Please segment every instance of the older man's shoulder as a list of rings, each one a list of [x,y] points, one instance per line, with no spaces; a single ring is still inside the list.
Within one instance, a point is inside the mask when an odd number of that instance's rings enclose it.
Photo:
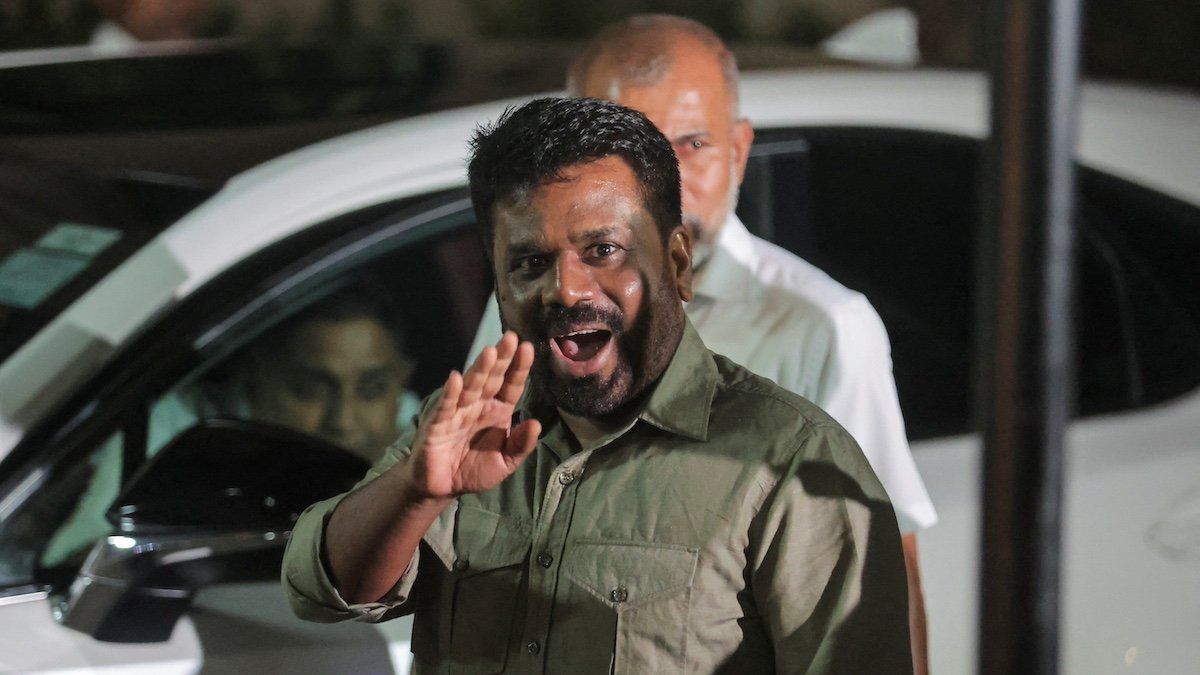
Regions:
[[[797,468],[822,466],[837,470],[837,475],[851,478],[858,490],[876,499],[887,501],[886,495],[857,442],[839,423],[813,402],[749,371],[726,357],[713,354],[722,381],[713,401],[709,440],[737,455],[740,460],[763,468],[770,484]]]
[[[777,301],[786,300],[786,296],[791,296],[803,305],[807,312],[816,311],[823,314],[836,313],[847,307],[856,307],[865,300],[861,293],[847,287],[813,264],[793,253],[773,243],[754,236],[752,240],[757,264],[753,275],[763,291]]]
[[[785,389],[769,379],[758,375],[728,358],[714,352],[713,357],[721,379],[713,403],[713,411],[719,421],[750,432],[756,431],[781,437],[801,437],[815,428],[831,426],[840,428],[837,422],[816,404],[804,397]]]

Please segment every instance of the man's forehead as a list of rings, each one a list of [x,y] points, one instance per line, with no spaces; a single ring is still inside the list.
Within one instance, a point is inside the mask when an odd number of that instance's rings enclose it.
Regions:
[[[531,188],[518,191],[495,203],[495,220],[500,241],[536,236],[550,227],[576,230],[593,228],[597,222],[626,222],[636,225],[644,211],[642,186],[627,163],[617,155],[573,166],[560,171],[558,176],[547,179]]]
[[[573,167],[563,174],[562,179],[546,181],[534,187],[529,196],[530,203],[536,207],[566,209],[571,215],[585,215],[591,212],[601,212],[613,210],[622,210],[628,207],[628,200],[640,201],[642,190],[639,182],[632,171],[622,159],[613,157],[579,167]]]
[[[281,349],[272,352],[290,351],[299,356],[337,352],[369,354],[377,352],[389,357],[398,351],[392,331],[377,318],[370,316],[349,315],[344,317],[318,317],[300,322],[282,336]]]
[[[582,85],[584,95],[611,100],[638,109],[650,99],[673,96],[675,105],[711,103],[714,111],[724,111],[728,106],[730,94],[721,58],[713,48],[690,36],[664,36],[664,42],[653,46],[656,60],[662,60],[662,65],[654,69],[654,76],[650,78],[640,77],[641,69],[628,63],[623,54],[609,53],[590,68]]]
[[[654,226],[647,212],[639,203],[615,202],[602,196],[575,204],[569,210],[547,213],[533,205],[506,209],[500,212],[495,233],[497,245],[514,250],[528,248],[540,248],[560,239],[572,244],[579,244],[598,239],[638,233],[641,229]]]

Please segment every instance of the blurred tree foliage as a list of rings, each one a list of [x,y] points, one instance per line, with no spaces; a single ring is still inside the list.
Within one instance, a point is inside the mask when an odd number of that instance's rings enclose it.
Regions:
[[[87,41],[93,29],[103,18],[99,10],[93,3],[80,0],[0,0],[0,49],[22,49],[82,43]]]
[[[979,34],[983,0],[608,0],[604,2],[564,2],[552,0],[225,0],[39,0],[0,0],[0,50],[55,46],[86,43],[103,19],[121,23],[121,12],[142,9],[163,14],[186,5],[206,5],[204,19],[189,31],[196,37],[242,36],[262,43],[298,42],[383,43],[400,38],[460,43],[487,41],[528,46],[532,43],[578,44],[607,23],[636,12],[674,13],[702,21],[735,45],[778,45],[812,47],[852,21],[880,8],[902,6],[912,9],[918,18],[921,55],[926,65],[981,68]],[[1088,76],[1200,88],[1200,0],[1084,0],[1085,33],[1083,63]]]
[[[20,49],[72,45],[87,43],[98,25],[107,20],[120,25],[137,36],[136,19],[152,15],[155,20],[169,22],[174,12],[181,22],[191,19],[189,13],[199,12],[201,19],[188,27],[189,36],[197,38],[243,36],[264,41],[299,41],[394,37],[412,34],[409,7],[417,4],[406,0],[190,0],[188,10],[170,0],[0,0],[0,50]]]
[[[672,13],[697,19],[731,41],[758,39],[813,46],[847,21],[889,4],[890,0],[612,0],[592,3],[556,2],[545,0],[440,0],[434,4],[415,0],[189,0],[188,6],[207,5],[207,17],[196,30],[196,37],[239,35],[266,40],[282,40],[396,36],[431,36],[465,38],[584,40],[607,23],[638,12]],[[86,43],[94,27],[106,18],[121,24],[123,13],[185,14],[168,0],[0,0],[0,50]]]
[[[676,14],[694,19],[709,26],[728,40],[743,37],[739,17],[742,3],[737,0],[609,0],[605,2],[547,2],[543,0],[468,0],[468,4],[478,17],[482,33],[492,37],[549,37],[586,39],[607,24],[631,14],[648,12]]]

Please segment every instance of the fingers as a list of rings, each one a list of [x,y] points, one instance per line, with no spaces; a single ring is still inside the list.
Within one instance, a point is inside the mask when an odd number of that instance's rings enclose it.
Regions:
[[[534,360],[534,349],[531,342],[521,342],[517,348],[505,373],[503,382],[496,395],[497,399],[509,404],[516,405],[524,390],[528,376]]]
[[[530,419],[521,423],[511,430],[505,443],[503,452],[515,466],[524,460],[536,447],[538,438],[541,431],[541,423],[535,419]]]
[[[488,345],[479,355],[463,376],[464,380],[462,393],[459,398],[458,405],[461,408],[470,406],[481,398],[483,387],[497,358],[497,349]]]
[[[523,391],[528,373],[533,361],[533,346],[529,343],[520,343],[516,334],[509,330],[494,347],[490,346],[484,349],[462,376],[452,373],[446,384],[445,394],[438,410],[437,420],[448,420],[456,410],[468,407],[482,399],[498,398],[503,402],[515,405]],[[456,386],[451,392],[451,384]]]
[[[442,396],[432,420],[434,424],[446,422],[452,418],[458,406],[460,395],[463,389],[463,376],[456,370],[450,373],[442,391]]]
[[[518,349],[518,338],[514,332],[510,331],[506,333],[496,345],[497,358],[486,378],[481,394],[483,398],[488,399],[493,398],[502,387],[506,373]]]

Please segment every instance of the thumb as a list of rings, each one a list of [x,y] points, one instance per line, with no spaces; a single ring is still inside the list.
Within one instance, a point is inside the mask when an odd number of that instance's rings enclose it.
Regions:
[[[535,419],[530,419],[521,423],[510,431],[504,446],[503,453],[514,466],[523,461],[533,451],[537,444],[538,437],[541,431],[541,423]]]

